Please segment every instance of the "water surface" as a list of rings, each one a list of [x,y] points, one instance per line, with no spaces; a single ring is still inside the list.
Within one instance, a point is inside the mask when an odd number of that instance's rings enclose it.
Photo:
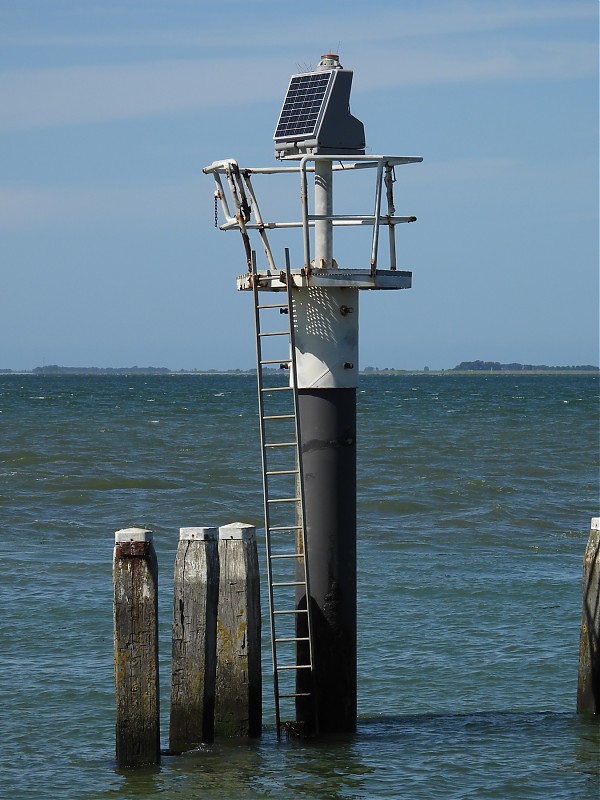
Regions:
[[[115,769],[111,561],[115,529],[140,524],[153,530],[160,568],[159,585],[163,746],[167,748],[172,571],[179,527],[243,521],[263,526],[255,384],[250,376],[214,375],[144,377],[0,375],[0,554],[3,572],[0,590],[1,797],[28,798],[409,798],[598,799],[599,722],[575,714],[582,563],[591,517],[598,515],[598,382],[592,375],[364,376],[358,394],[359,725],[356,734],[311,742],[276,742],[267,639],[264,643],[264,736],[257,742],[222,741],[180,758],[165,756],[159,769],[122,774]]]

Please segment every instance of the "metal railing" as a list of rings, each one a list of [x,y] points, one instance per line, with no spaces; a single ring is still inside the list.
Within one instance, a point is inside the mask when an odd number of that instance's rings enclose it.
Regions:
[[[375,274],[378,262],[380,226],[388,227],[389,257],[389,270],[396,271],[396,254],[395,225],[417,221],[415,216],[398,216],[395,212],[393,192],[396,166],[422,162],[422,157],[384,156],[359,156],[319,155],[302,157],[298,166],[281,166],[261,168],[240,168],[236,160],[230,159],[215,162],[202,170],[207,174],[212,174],[215,181],[215,200],[220,202],[225,222],[219,226],[221,230],[239,229],[243,238],[248,270],[252,269],[250,245],[248,231],[255,230],[259,233],[269,268],[277,269],[267,235],[268,230],[303,228],[303,267],[307,275],[311,272],[311,252],[310,231],[316,223],[330,222],[333,227],[356,226],[372,226],[373,230],[371,245],[370,264],[371,275]],[[376,169],[373,214],[310,214],[308,174],[314,172],[316,161],[332,163],[332,171],[339,172],[367,169]],[[300,181],[301,219],[296,221],[268,221],[263,218],[251,179],[253,175],[268,175],[272,174],[299,174]],[[234,214],[227,199],[223,178],[225,178],[234,207]],[[385,193],[386,213],[381,213]]]

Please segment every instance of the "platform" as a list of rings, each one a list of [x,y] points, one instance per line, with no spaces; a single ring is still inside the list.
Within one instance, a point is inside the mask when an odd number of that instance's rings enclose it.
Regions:
[[[318,287],[323,288],[356,288],[362,290],[394,290],[411,288],[412,280],[412,272],[397,270],[377,270],[372,275],[370,270],[351,269],[339,270],[314,270],[307,274],[304,269],[291,269],[293,284],[296,288]],[[285,288],[285,272],[270,269],[258,271],[259,289],[282,292]],[[252,290],[250,272],[237,277],[236,281],[238,291]]]

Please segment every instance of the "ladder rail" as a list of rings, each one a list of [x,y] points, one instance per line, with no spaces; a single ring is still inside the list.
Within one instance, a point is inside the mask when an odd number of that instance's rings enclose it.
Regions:
[[[251,270],[255,320],[258,398],[266,548],[270,631],[277,736],[280,738],[283,725],[280,702],[283,698],[311,697],[315,700],[313,627],[311,617],[310,588],[308,569],[306,526],[300,428],[299,424],[291,270],[288,249],[285,253],[286,271],[286,303],[264,304],[260,302],[255,253],[251,256]],[[276,359],[263,359],[262,352],[263,340],[273,333],[262,330],[261,309],[278,307],[287,311],[288,331],[277,331],[275,335],[287,335],[291,356],[285,360],[290,366],[290,386],[264,387],[263,367],[280,361]],[[308,664],[280,665],[276,645],[283,642],[302,642],[308,646]],[[309,670],[313,676],[309,691],[280,691],[280,672],[288,672],[295,669],[297,677],[301,671]],[[306,609],[296,608],[296,599],[293,609],[278,609],[274,591],[282,587],[295,587],[304,591],[306,599]],[[286,615],[295,615],[296,623],[300,617],[306,620],[306,635],[300,636],[296,628],[294,636],[277,636],[276,619],[283,619]],[[286,441],[267,441],[267,422],[280,419],[293,420],[294,434],[286,433]],[[265,407],[270,397],[282,396],[273,393],[286,389],[292,401],[292,413],[267,414]],[[270,477],[279,475],[296,476],[294,490],[287,496],[271,497]],[[268,453],[274,453],[274,448],[283,448],[295,457],[294,469],[271,469],[268,462]],[[295,566],[294,580],[273,580],[273,562],[284,564],[277,559],[292,559]],[[275,507],[282,509],[293,505],[296,509],[294,524],[282,525],[271,525],[271,516]],[[293,535],[293,547],[288,553],[273,552],[272,534],[284,534]],[[316,701],[314,705],[314,722],[316,728]]]
[[[296,359],[295,327],[294,322],[291,271],[289,249],[285,248],[286,287],[289,311],[290,341],[291,363],[291,381],[294,388],[293,395],[297,449],[298,484],[297,493],[300,497],[298,521],[301,528],[302,550],[303,556],[302,560],[304,572],[306,607],[307,635],[312,678],[310,687],[313,701],[313,720],[316,734],[318,727],[315,670],[314,635],[312,616],[306,516],[304,493],[304,473],[301,446],[302,442],[299,413],[297,366]]]
[[[270,531],[270,511],[268,502],[268,487],[266,474],[267,470],[266,439],[262,366],[261,329],[260,308],[256,264],[256,254],[252,252],[252,286],[254,301],[254,307],[256,342],[257,380],[262,473],[263,477],[263,495],[265,538],[265,543],[267,559],[267,573],[269,612],[269,620],[275,703],[276,726],[278,738],[280,736],[281,720],[278,700],[279,694],[279,677],[276,667],[277,663],[273,584]]]

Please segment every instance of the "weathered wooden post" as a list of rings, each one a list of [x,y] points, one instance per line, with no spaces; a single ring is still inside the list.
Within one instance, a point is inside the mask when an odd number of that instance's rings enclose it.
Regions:
[[[219,527],[219,557],[220,569],[217,623],[217,648],[215,722],[215,735],[228,736],[260,736],[262,725],[261,627],[260,594],[260,584],[255,527],[241,522]]]
[[[181,752],[191,749],[201,743],[212,741],[214,732],[215,683],[216,673],[216,633],[219,574],[217,527],[187,527],[180,529],[180,537],[175,561],[172,645],[172,668],[170,724],[170,752]]]
[[[600,714],[600,517],[594,517],[591,522],[591,530],[583,561],[583,596],[577,698],[577,713]]]
[[[116,755],[118,766],[122,768],[158,764],[160,757],[158,635],[158,569],[151,531],[140,528],[129,528],[116,531],[113,561],[114,604],[114,655],[116,702]]]

